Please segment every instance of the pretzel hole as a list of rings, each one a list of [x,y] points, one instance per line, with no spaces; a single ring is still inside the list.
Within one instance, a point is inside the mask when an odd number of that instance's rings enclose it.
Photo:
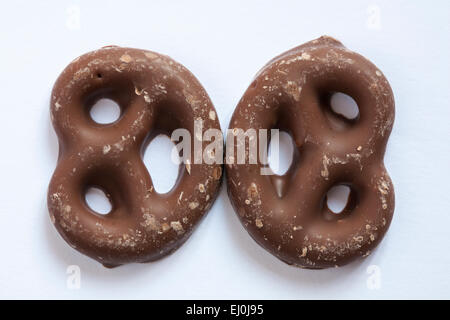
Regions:
[[[151,177],[155,191],[158,193],[167,193],[173,188],[177,180],[179,173],[179,165],[181,161],[178,152],[174,151],[176,149],[175,145],[168,136],[161,134],[151,140],[149,144],[146,148],[143,154],[143,161]]]
[[[111,202],[108,197],[103,190],[100,189],[95,187],[92,187],[88,188],[85,194],[85,200],[90,209],[99,214],[104,215],[105,215],[111,212],[112,208],[112,206]]]
[[[121,112],[121,108],[114,100],[104,98],[99,100],[91,107],[89,112],[91,117],[94,122],[101,124],[109,124],[114,122],[119,119]]]
[[[349,202],[351,192],[351,188],[346,185],[335,185],[327,192],[326,197],[326,204],[329,210],[335,214],[341,214],[346,208]]]
[[[336,114],[345,118],[349,120],[356,120],[359,115],[359,109],[357,104],[355,100],[350,96],[341,92],[335,92],[331,94],[330,102],[330,106],[332,111]]]
[[[294,143],[291,135],[284,131],[279,131],[279,139],[272,137],[269,144],[268,151],[268,162],[269,166],[274,173],[278,175],[284,175],[288,171],[292,164],[294,155]]]

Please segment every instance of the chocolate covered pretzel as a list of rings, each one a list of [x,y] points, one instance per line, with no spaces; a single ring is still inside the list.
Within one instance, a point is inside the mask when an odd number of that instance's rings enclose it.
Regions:
[[[295,145],[292,165],[284,175],[261,175],[262,170],[269,166],[263,162],[242,164],[226,163],[228,191],[231,202],[243,225],[254,240],[269,252],[285,262],[299,267],[316,269],[341,266],[359,257],[366,257],[380,243],[390,224],[394,210],[394,192],[392,183],[384,166],[383,157],[394,119],[394,99],[390,85],[379,69],[362,56],[347,49],[338,41],[329,37],[322,37],[285,52],[270,61],[257,75],[241,99],[230,122],[230,129],[279,129],[290,134]],[[332,111],[330,98],[334,92],[341,92],[353,97],[359,108],[359,115],[353,120]],[[347,185],[351,191],[345,207],[339,215],[328,209],[326,194],[334,185]]]
[[[149,262],[160,258],[172,252],[185,242],[211,206],[217,194],[222,174],[221,164],[196,164],[188,162],[180,167],[178,178],[173,188],[167,194],[159,194],[154,189],[151,178],[142,160],[143,150],[156,135],[163,134],[170,136],[173,130],[180,128],[188,130],[193,140],[195,121],[202,121],[204,129],[213,128],[221,130],[212,102],[198,80],[184,67],[170,58],[150,51],[110,46],[81,56],[68,65],[56,81],[51,98],[51,119],[59,140],[59,156],[57,166],[50,183],[48,193],[48,206],[51,220],[64,239],[74,248],[108,267],[134,262]],[[120,119],[110,124],[97,124],[89,115],[90,108],[101,98],[107,98],[116,102],[121,108]],[[97,214],[87,204],[84,197],[87,189],[94,186],[101,188],[111,201],[112,211],[106,215]]]

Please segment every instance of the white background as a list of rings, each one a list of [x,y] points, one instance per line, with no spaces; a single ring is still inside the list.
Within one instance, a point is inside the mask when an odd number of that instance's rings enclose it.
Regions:
[[[253,298],[257,299],[354,298],[450,298],[450,206],[448,189],[450,156],[449,31],[450,2],[446,1],[295,1],[106,1],[58,1],[3,1],[0,8],[0,90],[1,94],[0,221],[0,298]],[[324,34],[334,36],[351,49],[364,55],[378,66],[389,80],[396,98],[396,118],[385,161],[395,186],[396,208],[391,228],[377,250],[365,260],[338,269],[310,271],[287,266],[256,245],[240,224],[231,207],[224,186],[211,211],[187,243],[171,256],[151,264],[124,266],[110,270],[76,252],[61,239],[50,222],[46,206],[46,189],[57,160],[57,141],[49,120],[49,101],[52,85],[64,67],[78,55],[111,44],[148,49],[169,55],[189,68],[205,87],[215,105],[223,130],[227,127],[232,112],[256,72],[275,55]],[[81,288],[67,288],[68,265],[79,265],[81,272]],[[372,290],[367,284],[371,264],[379,271],[381,288]]]

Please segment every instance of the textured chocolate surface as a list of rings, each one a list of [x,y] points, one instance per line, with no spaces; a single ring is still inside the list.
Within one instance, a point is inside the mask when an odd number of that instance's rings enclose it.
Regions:
[[[109,267],[132,262],[146,262],[158,259],[172,252],[186,240],[213,203],[218,191],[222,174],[222,165],[182,164],[177,181],[171,191],[165,194],[159,194],[154,190],[151,178],[142,161],[142,153],[152,138],[161,133],[170,136],[174,129],[186,128],[194,138],[194,120],[203,120],[203,128],[221,129],[214,108],[207,94],[196,78],[184,67],[166,56],[148,51],[110,46],[84,55],[73,61],[61,74],[54,86],[51,99],[51,119],[59,139],[59,157],[57,166],[49,186],[48,197],[48,206],[51,219],[58,231],[72,247]],[[113,99],[121,108],[121,117],[111,124],[99,124],[90,119],[89,110],[101,98]],[[85,191],[92,186],[99,187],[105,191],[112,203],[112,211],[106,215],[100,215],[90,209],[84,199]]]
[[[226,164],[228,193],[234,208],[243,225],[256,242],[281,260],[300,267],[317,269],[343,265],[357,258],[369,255],[382,239],[390,224],[394,209],[394,189],[383,163],[386,144],[394,122],[394,97],[388,82],[381,72],[370,62],[360,55],[348,50],[338,41],[329,37],[321,37],[284,53],[270,61],[258,74],[238,104],[230,123],[230,129],[269,129],[276,128],[290,133],[295,145],[293,164],[284,175],[259,175],[263,164]],[[351,96],[358,104],[359,116],[353,121],[331,111],[330,98],[333,92],[342,92]],[[339,215],[331,212],[326,204],[326,192],[337,183],[349,186],[351,191],[346,207]]]

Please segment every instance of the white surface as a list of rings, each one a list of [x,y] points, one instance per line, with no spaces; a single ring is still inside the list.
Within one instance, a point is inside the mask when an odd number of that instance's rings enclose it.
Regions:
[[[450,298],[450,223],[448,182],[450,157],[449,35],[450,1],[330,1],[326,3],[291,1],[178,1],[74,1],[19,1],[2,3],[0,13],[1,127],[2,146],[0,191],[1,203],[0,212],[1,230],[0,298],[288,298]],[[385,161],[395,186],[396,210],[390,230],[378,249],[364,261],[334,270],[310,271],[289,267],[271,256],[252,241],[238,221],[231,207],[224,188],[209,214],[186,244],[170,257],[151,264],[125,266],[110,270],[74,251],[58,235],[49,220],[46,205],[46,189],[57,159],[57,141],[49,120],[49,99],[52,86],[60,72],[73,58],[86,52],[110,44],[149,49],[169,55],[189,68],[204,85],[217,109],[222,128],[226,128],[231,114],[255,73],[275,55],[324,34],[334,36],[349,48],[362,54],[375,63],[388,78],[396,97],[396,118]],[[80,289],[68,289],[66,271],[70,265],[78,265],[81,273]],[[368,271],[380,274],[381,286],[378,290],[371,283]],[[80,14],[77,26],[77,9]]]

